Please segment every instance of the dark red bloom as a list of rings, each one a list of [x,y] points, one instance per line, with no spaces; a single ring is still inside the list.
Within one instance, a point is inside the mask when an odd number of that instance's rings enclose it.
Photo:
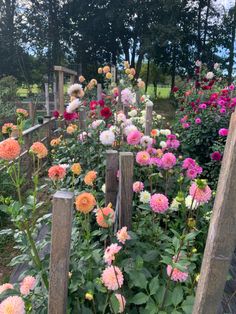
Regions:
[[[180,89],[176,86],[174,86],[172,90],[173,93],[175,93]]]
[[[96,110],[96,108],[98,104],[98,102],[94,100],[93,99],[90,103],[90,110]]]
[[[105,105],[105,103],[103,99],[102,99],[98,101],[98,104],[101,106],[99,107],[104,107]]]
[[[110,116],[111,118],[112,113],[110,109],[111,108],[105,107],[100,111],[100,114],[103,118],[108,119]]]
[[[211,154],[211,159],[215,161],[220,161],[222,157],[221,153],[218,151],[216,151]]]
[[[54,116],[57,120],[59,118],[60,114],[58,111],[53,111],[53,118]]]
[[[75,113],[69,113],[65,111],[64,110],[64,114],[63,115],[66,121],[70,121],[78,119],[79,116],[78,113],[74,112]]]

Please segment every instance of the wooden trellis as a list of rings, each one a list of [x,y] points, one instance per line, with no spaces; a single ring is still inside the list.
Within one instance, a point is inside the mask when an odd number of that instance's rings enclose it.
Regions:
[[[226,144],[222,164],[215,200],[203,259],[193,312],[193,314],[216,314],[221,301],[231,260],[236,244],[236,160],[236,113],[232,113],[231,120],[229,129],[229,133]]]

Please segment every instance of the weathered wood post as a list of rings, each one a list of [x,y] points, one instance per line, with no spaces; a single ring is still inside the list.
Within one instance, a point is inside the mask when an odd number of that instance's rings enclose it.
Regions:
[[[129,152],[121,152],[119,158],[119,214],[119,228],[120,228],[126,225],[129,230],[131,229],[132,219],[132,212],[133,190],[133,170],[134,158],[133,153]]]
[[[193,314],[216,314],[219,305],[221,301],[226,280],[232,256],[235,249],[236,237],[236,207],[236,124],[236,113],[232,113],[228,136],[225,148],[215,201],[209,229],[200,275],[193,312]]]
[[[112,66],[111,69],[112,78],[111,81],[112,83],[116,83],[116,66]]]
[[[83,106],[81,106],[79,112],[79,122],[80,130],[85,130],[87,126],[87,121],[86,108]]]
[[[49,84],[47,83],[45,83],[45,102],[46,112],[46,116],[49,117],[50,115],[50,111],[49,96]]]
[[[152,129],[152,117],[153,107],[153,103],[150,101],[149,100],[146,104],[146,110],[145,127],[145,135],[150,135],[150,133]]]
[[[127,105],[123,105],[123,111],[127,119],[129,117],[128,114],[129,110],[129,106]]]
[[[59,109],[60,113],[63,114],[64,110],[64,73],[63,71],[59,71],[58,74],[59,77],[58,86]]]
[[[28,105],[29,107],[29,116],[32,121],[31,125],[33,126],[35,122],[35,111],[34,104],[30,101]]]
[[[116,206],[117,197],[118,191],[118,184],[117,173],[119,168],[119,164],[118,151],[114,150],[107,150],[106,153],[106,171],[105,184],[106,188],[105,195],[105,203],[106,207],[111,202],[114,209]]]
[[[63,191],[59,191],[54,194],[53,199],[52,222],[51,250],[50,263],[50,271],[49,292],[48,313],[53,314],[65,314],[67,311],[68,278],[69,266],[70,245],[71,241],[72,222],[73,212],[74,194],[71,192]]]
[[[54,110],[57,111],[58,109],[58,105],[57,101],[58,103],[57,90],[57,78],[55,74],[54,74],[53,89],[53,96],[54,100],[53,98],[54,106]]]
[[[97,85],[97,100],[101,100],[102,98],[102,86],[99,82]]]

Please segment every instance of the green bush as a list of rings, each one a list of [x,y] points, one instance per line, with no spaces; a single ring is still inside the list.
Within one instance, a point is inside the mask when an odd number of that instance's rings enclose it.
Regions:
[[[15,113],[16,108],[17,92],[17,79],[12,76],[7,76],[0,79],[0,123],[3,124],[4,122],[8,122],[13,119],[13,117]]]

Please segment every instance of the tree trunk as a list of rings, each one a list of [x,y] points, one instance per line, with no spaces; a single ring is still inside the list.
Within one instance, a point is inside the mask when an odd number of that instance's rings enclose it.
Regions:
[[[154,93],[154,97],[157,98],[157,82],[155,81],[153,81]]]
[[[138,79],[141,70],[142,64],[143,59],[145,54],[142,50],[139,54],[136,66],[136,76]]]
[[[235,2],[233,18],[232,26],[231,39],[229,55],[229,59],[228,76],[228,82],[229,86],[231,84],[233,80],[232,75],[233,71],[234,59],[234,47],[236,36],[236,0]]]
[[[202,4],[201,0],[199,0],[198,16],[197,29],[197,57],[200,61],[201,58],[202,50],[201,31],[201,18],[202,8]]]
[[[148,58],[147,68],[147,72],[145,86],[145,93],[147,93],[149,81],[150,66],[150,59]]]
[[[202,61],[205,62],[206,56],[207,55],[205,50],[206,48],[206,43],[208,28],[208,21],[210,9],[211,4],[211,0],[208,0],[207,5],[206,15],[204,23],[204,35],[203,39],[202,56]]]
[[[135,59],[137,44],[137,39],[135,38],[134,40],[132,52],[131,61],[131,67],[134,68],[135,68]]]
[[[171,76],[171,89],[172,91],[175,85],[176,69],[176,56],[177,52],[176,50],[177,48],[175,43],[173,46],[172,57],[172,61]]]

